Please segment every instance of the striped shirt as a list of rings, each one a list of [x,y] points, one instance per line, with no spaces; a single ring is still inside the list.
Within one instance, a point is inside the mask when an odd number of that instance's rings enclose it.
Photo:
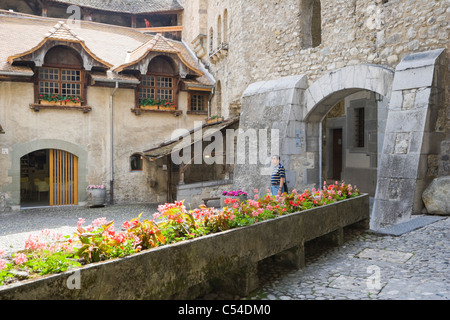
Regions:
[[[271,180],[271,185],[280,185],[280,180],[281,178],[285,178],[285,169],[280,163],[279,165],[275,167],[272,173]]]

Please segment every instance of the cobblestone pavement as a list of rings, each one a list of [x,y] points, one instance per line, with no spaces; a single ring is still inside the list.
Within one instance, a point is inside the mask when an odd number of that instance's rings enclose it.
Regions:
[[[368,300],[372,299],[385,300],[450,300],[450,219],[446,218],[416,230],[397,236],[382,235],[369,231],[355,230],[348,232],[343,246],[332,248],[324,246],[318,241],[306,245],[306,268],[299,270],[295,270],[280,266],[276,267],[273,262],[261,263],[259,272],[260,276],[261,288],[245,299],[255,300],[298,300],[302,299],[319,300]]]
[[[260,300],[355,300],[359,299],[368,300],[372,299],[389,300],[450,300],[450,218],[446,218],[398,236],[383,235],[370,230],[346,229],[344,244],[340,247],[331,247],[318,239],[305,244],[306,260],[305,268],[298,270],[277,264],[271,257],[259,264],[260,288],[247,297],[232,296],[221,293],[210,293],[201,298],[211,300],[231,299]],[[119,227],[125,221],[136,217],[143,211],[142,219],[149,219],[157,209],[156,204],[119,205],[101,208],[47,208],[22,210],[18,212],[0,212],[0,247],[9,251],[20,250],[29,234],[47,228],[69,234],[74,231],[79,217],[85,218],[87,224],[99,217],[105,217],[109,220],[114,219]]]

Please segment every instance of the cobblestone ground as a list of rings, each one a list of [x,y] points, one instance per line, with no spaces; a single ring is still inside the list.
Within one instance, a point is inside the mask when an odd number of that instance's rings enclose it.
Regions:
[[[450,219],[447,218],[421,228],[396,237],[376,234],[369,231],[347,231],[344,246],[332,248],[327,247],[317,241],[306,246],[306,268],[299,270],[295,270],[284,267],[277,266],[272,262],[262,263],[260,267],[260,279],[262,288],[245,299],[258,300],[298,300],[302,299],[321,300],[348,299],[357,300],[361,299],[398,300],[450,300],[450,281],[448,275],[450,268]]]
[[[277,264],[272,257],[261,262],[258,267],[260,284],[260,288],[247,297],[232,296],[221,292],[208,294],[201,298],[207,300],[238,299],[243,300],[450,300],[450,281],[448,275],[450,268],[450,219],[446,218],[400,236],[381,235],[373,232],[346,228],[344,245],[340,247],[332,247],[318,239],[305,244],[306,267],[299,270]]]

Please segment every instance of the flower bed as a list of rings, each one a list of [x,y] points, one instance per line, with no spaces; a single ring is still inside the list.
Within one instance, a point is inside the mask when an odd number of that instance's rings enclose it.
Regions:
[[[85,221],[79,220],[76,236],[56,243],[67,246],[62,250],[49,251],[49,246],[36,241],[23,252],[12,254],[9,260],[0,260],[0,281],[8,283],[9,275],[17,273],[20,269],[44,273],[43,267],[31,267],[30,262],[37,258],[43,266],[54,253],[64,255],[66,265],[51,272],[63,272],[57,275],[42,277],[32,281],[14,282],[0,287],[0,299],[140,299],[164,299],[182,296],[191,288],[211,280],[244,294],[255,287],[255,267],[259,260],[289,249],[294,253],[293,263],[301,268],[304,242],[319,236],[339,230],[346,226],[369,218],[368,196],[362,196],[352,186],[335,184],[322,189],[282,195],[281,197],[268,195],[241,203],[230,198],[224,210],[216,210],[205,206],[189,211],[184,208],[183,202],[161,205],[153,220],[141,221],[140,216],[122,224],[124,231],[114,231],[114,222],[107,222],[105,218],[94,221],[92,226],[84,226]],[[77,271],[81,287],[74,289],[69,285]],[[83,264],[81,268],[69,270]]]

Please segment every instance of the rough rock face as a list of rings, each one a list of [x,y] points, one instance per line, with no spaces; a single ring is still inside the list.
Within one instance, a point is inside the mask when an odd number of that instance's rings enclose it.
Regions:
[[[429,214],[450,215],[450,176],[442,176],[444,177],[439,177],[433,180],[429,187],[425,190],[422,196],[425,205]]]

